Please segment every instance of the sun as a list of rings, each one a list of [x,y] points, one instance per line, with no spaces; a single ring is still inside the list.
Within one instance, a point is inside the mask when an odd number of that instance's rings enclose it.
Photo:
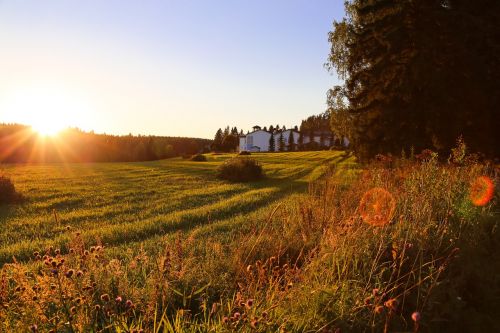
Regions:
[[[15,122],[31,126],[32,130],[42,136],[55,136],[63,130],[71,126],[79,127],[78,120],[85,116],[89,111],[87,105],[83,103],[81,98],[77,98],[74,93],[63,86],[58,86],[51,84],[39,84],[19,88],[10,94],[9,98],[2,106]]]

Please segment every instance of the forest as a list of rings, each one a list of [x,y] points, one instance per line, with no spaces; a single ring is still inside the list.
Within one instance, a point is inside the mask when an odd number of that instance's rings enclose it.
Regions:
[[[0,162],[8,163],[45,162],[125,162],[154,160],[198,153],[207,151],[211,140],[195,138],[131,135],[120,136],[87,132],[73,128],[68,129],[53,137],[44,137],[37,134],[28,126],[13,124],[0,124]]]

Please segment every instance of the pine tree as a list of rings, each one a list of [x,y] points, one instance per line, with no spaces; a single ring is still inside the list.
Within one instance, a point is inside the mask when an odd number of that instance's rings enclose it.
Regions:
[[[288,151],[295,151],[296,149],[296,147],[294,137],[294,133],[291,129],[288,139]]]
[[[303,151],[304,149],[304,139],[303,132],[299,132],[298,143],[298,149],[299,151]]]
[[[279,140],[278,145],[278,150],[281,152],[285,151],[285,141],[283,136],[283,132],[280,132]]]
[[[222,147],[223,135],[222,129],[220,128],[219,128],[216,133],[212,145],[212,150],[216,151],[220,151]]]
[[[274,132],[274,128],[273,125],[270,125],[269,130],[269,132],[273,133]]]
[[[269,140],[269,150],[270,152],[274,152],[275,150],[275,138],[273,133],[272,132]]]

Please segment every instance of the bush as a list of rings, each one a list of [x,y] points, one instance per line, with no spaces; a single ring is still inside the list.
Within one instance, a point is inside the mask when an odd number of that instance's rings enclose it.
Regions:
[[[0,176],[0,204],[7,203],[11,203],[15,202],[20,201],[21,197],[21,195],[20,194],[16,192],[14,185],[10,179],[10,178],[4,176]]]
[[[192,155],[190,154],[182,154],[181,157],[183,159],[191,159],[192,157]]]
[[[203,154],[197,154],[193,156],[189,159],[192,161],[207,161],[206,155],[205,157]]]
[[[241,155],[250,155],[252,154],[248,151],[242,151],[238,154]]]
[[[263,173],[262,166],[255,160],[250,158],[244,157],[236,157],[226,161],[218,167],[217,172],[217,177],[221,179],[227,180],[233,182],[245,182],[257,180],[263,177]]]

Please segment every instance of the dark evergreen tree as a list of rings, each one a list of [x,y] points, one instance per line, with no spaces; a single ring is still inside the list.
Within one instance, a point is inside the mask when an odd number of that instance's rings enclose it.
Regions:
[[[217,151],[218,151],[222,150],[223,134],[222,130],[223,129],[219,128],[216,133],[212,144],[212,150]]]
[[[328,99],[333,124],[340,123],[339,127],[348,127],[348,136],[355,151],[362,158],[368,158],[376,154],[390,152],[397,155],[403,150],[430,148],[445,152],[451,148],[460,135],[474,149],[492,156],[500,155],[497,131],[500,122],[498,108],[500,97],[498,93],[498,82],[500,78],[500,42],[498,26],[500,19],[500,1],[431,0],[427,1],[393,0],[352,0],[346,2],[346,18],[340,22],[334,22],[334,28],[329,37],[331,48],[328,65],[330,69],[334,68],[345,83],[330,90]],[[344,135],[335,128],[337,135]]]
[[[274,152],[276,149],[275,144],[275,140],[274,133],[271,133],[271,135],[269,139],[269,150],[270,152]]]
[[[291,129],[288,139],[288,151],[294,151],[296,150],[296,146],[293,132]]]
[[[303,151],[305,147],[304,146],[304,138],[302,130],[300,133],[299,131],[298,144],[298,149],[299,151]]]
[[[285,151],[285,141],[283,136],[283,132],[280,132],[280,134],[278,142],[278,150],[281,152]]]
[[[270,125],[269,130],[269,132],[273,133],[274,132],[274,128],[273,125]]]

